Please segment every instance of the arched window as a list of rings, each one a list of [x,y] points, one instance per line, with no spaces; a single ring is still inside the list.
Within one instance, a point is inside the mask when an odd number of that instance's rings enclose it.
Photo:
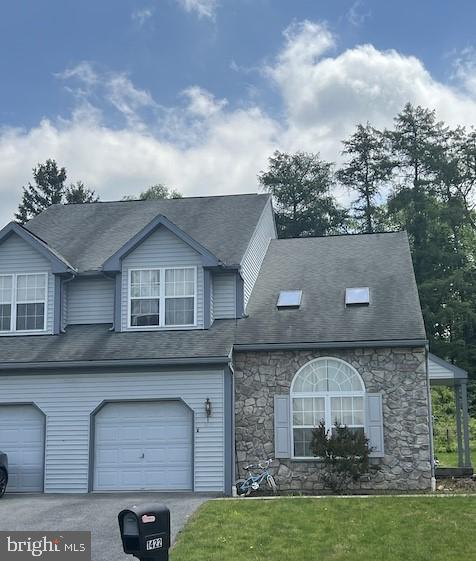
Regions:
[[[313,457],[310,447],[313,429],[324,419],[327,431],[332,431],[336,421],[358,431],[364,431],[364,405],[365,387],[361,377],[355,369],[347,363],[337,358],[318,358],[307,363],[296,374],[291,386],[291,394],[293,453],[294,457]]]

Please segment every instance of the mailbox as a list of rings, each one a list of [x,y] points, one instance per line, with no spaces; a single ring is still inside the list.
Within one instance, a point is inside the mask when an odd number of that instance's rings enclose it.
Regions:
[[[160,505],[146,505],[144,506],[134,506],[119,513],[118,518],[124,552],[130,554],[144,561],[168,561],[168,553],[170,546],[170,512],[167,507]]]

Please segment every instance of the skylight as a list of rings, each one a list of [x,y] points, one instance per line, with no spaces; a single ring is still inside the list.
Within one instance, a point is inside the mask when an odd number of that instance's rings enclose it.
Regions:
[[[299,308],[301,302],[302,294],[302,290],[284,290],[280,291],[277,303],[277,308]]]
[[[352,288],[346,288],[345,299],[345,305],[368,305],[370,300],[370,291],[369,287],[354,287]]]

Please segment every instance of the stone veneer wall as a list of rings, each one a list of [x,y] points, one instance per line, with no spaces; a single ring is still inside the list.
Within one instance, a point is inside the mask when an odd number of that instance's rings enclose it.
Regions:
[[[431,485],[429,414],[427,395],[426,358],[424,348],[357,348],[353,349],[310,351],[256,352],[236,353],[234,357],[235,379],[235,414],[237,477],[243,477],[246,464],[274,456],[274,394],[289,393],[292,380],[299,368],[314,358],[325,356],[339,358],[348,362],[361,374],[368,392],[382,392],[383,399],[385,457],[372,459],[373,467],[369,480],[360,482],[356,488],[371,490],[407,490],[428,489]],[[308,460],[276,459],[273,464],[277,482],[281,490],[310,493],[323,489],[319,479],[319,460]]]

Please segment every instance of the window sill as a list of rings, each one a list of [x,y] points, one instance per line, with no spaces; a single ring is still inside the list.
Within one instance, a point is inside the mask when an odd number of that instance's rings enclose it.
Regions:
[[[123,332],[151,332],[164,331],[197,330],[201,330],[205,328],[201,325],[183,325],[178,326],[155,326],[151,327],[143,326],[133,327],[129,326],[123,329]]]
[[[39,335],[46,335],[53,334],[48,330],[26,330],[24,331],[0,331],[0,337],[7,336],[18,336]]]

